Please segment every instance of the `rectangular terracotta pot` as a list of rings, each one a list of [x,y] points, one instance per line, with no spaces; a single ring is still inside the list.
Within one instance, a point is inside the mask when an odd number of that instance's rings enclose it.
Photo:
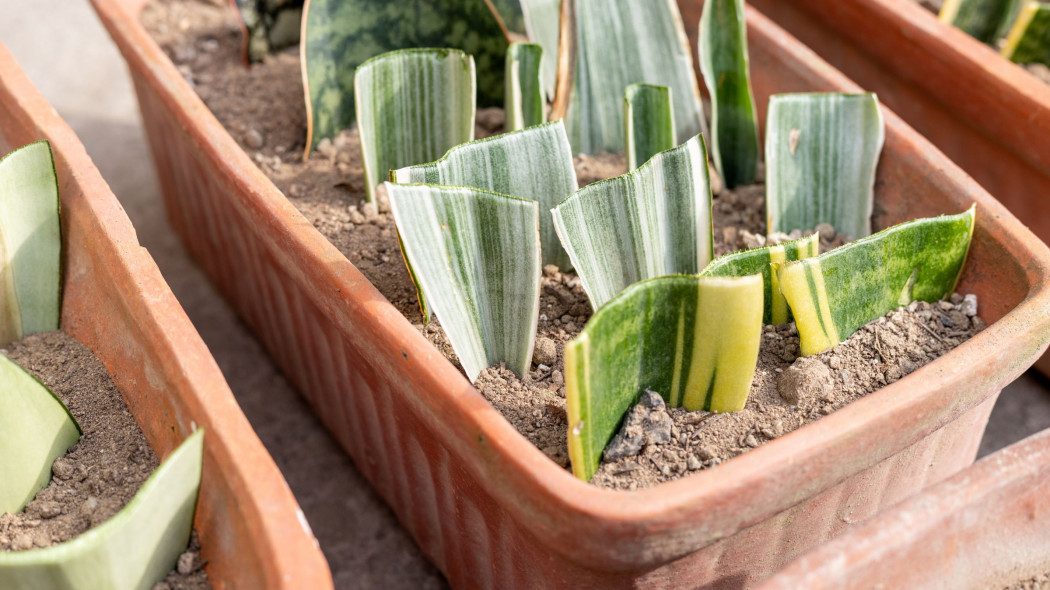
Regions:
[[[787,561],[889,505],[971,464],[997,392],[1032,363],[1050,341],[1050,251],[1008,212],[920,136],[887,110],[887,141],[877,179],[877,225],[881,227],[915,217],[962,211],[976,201],[979,221],[961,290],[978,294],[989,328],[956,350],[902,380],[815,423],[707,471],[648,490],[614,493],[578,481],[526,441],[267,180],[199,99],[137,20],[145,0],[92,0],[130,67],[173,225],[202,266],[258,336],[430,558],[456,587],[510,588],[742,586],[764,578]],[[748,10],[748,22],[756,95],[763,110],[772,92],[859,89],[754,10]],[[699,4],[681,1],[688,22],[697,23]]]
[[[866,89],[877,92],[881,100],[964,169],[1045,242],[1050,240],[1050,135],[1050,87],[964,32],[939,21],[934,14],[910,0],[749,0],[756,7]],[[1037,362],[1037,367],[1050,376],[1050,354]]]
[[[128,217],[91,161],[77,137],[32,85],[6,49],[0,44],[0,155],[39,140],[48,140],[53,150],[60,187],[64,272],[61,330],[88,346],[103,363],[156,454],[163,459],[197,428],[206,429],[202,480],[194,525],[199,534],[205,568],[214,589],[332,589],[329,569],[295,499],[280,472],[243,415],[212,356],[176,300],[149,254],[141,247]]]

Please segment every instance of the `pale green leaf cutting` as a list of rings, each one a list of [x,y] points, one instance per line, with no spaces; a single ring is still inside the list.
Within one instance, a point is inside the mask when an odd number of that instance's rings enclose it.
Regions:
[[[580,335],[565,346],[566,401],[569,427],[568,443],[573,472],[579,479],[590,480],[599,465],[601,454],[629,408],[647,388],[660,394],[670,405],[721,412],[740,411],[745,405],[756,366],[762,330],[762,277],[758,275],[740,278],[668,276],[636,283],[599,310],[589,321]]]
[[[773,265],[813,257],[819,255],[819,235],[815,233],[807,237],[779,244],[727,254],[712,261],[702,272],[701,276],[712,276],[735,277],[762,274],[764,286],[764,304],[763,323],[768,324],[780,324],[788,322],[792,319],[787,302],[780,290],[778,276],[772,271]]]
[[[476,107],[473,58],[459,51],[443,49],[419,49],[391,52],[368,61],[358,68],[355,78],[356,108],[368,200],[373,201],[375,186],[389,179],[390,170],[435,160],[452,147],[473,139]]]
[[[304,0],[235,0],[245,31],[245,43],[247,56],[251,62],[259,62],[268,54],[295,45],[299,43]]]
[[[501,362],[517,374],[525,374],[530,367],[538,316],[541,268],[540,263],[539,218],[537,202],[470,188],[415,184],[409,185],[386,183],[393,214],[399,232],[406,261],[428,304],[437,315],[469,379],[473,382],[482,370]]]
[[[1001,53],[1004,57],[1020,64],[1039,63],[1050,65],[1050,3],[1030,2],[1024,8],[1010,32]]]
[[[523,12],[525,29],[529,40],[542,46],[544,51],[541,71],[544,89],[547,97],[552,100],[555,94],[556,79],[558,67],[559,42],[560,34],[561,0],[520,0]]]
[[[553,209],[554,225],[594,308],[598,309],[630,285],[642,280],[670,274],[696,274],[711,260],[713,251],[712,206],[706,148],[701,136],[695,136],[684,144],[655,156],[635,171],[584,187]]]
[[[699,55],[701,71],[711,98],[711,148],[714,164],[729,188],[755,183],[760,152],[757,124],[757,115],[750,78],[744,5],[743,0],[708,0],[704,2],[699,29]]]
[[[781,290],[792,310],[800,336],[800,347],[803,355],[816,354],[837,345],[866,323],[914,300],[935,301],[952,292],[962,271],[973,233],[975,207],[963,213],[917,220],[897,225],[864,239],[855,241],[819,256],[784,265],[778,269]]]
[[[61,240],[57,176],[49,143],[37,142],[16,150],[0,160],[0,347],[33,333],[58,329],[61,306]]]
[[[1024,0],[945,0],[939,13],[939,20],[955,26],[984,43],[992,45],[1009,31],[1024,4]]]
[[[534,127],[479,140],[457,146],[436,162],[394,170],[391,179],[400,184],[419,183],[471,187],[539,202],[540,215],[540,234],[543,264],[553,264],[564,270],[571,268],[569,258],[562,246],[554,227],[550,209],[574,193],[579,188],[570,147],[561,120]]]
[[[674,115],[670,90],[665,86],[645,84],[632,84],[625,89],[624,102],[626,133],[626,149],[629,170],[634,170],[658,153],[671,149],[676,146],[675,135]]]
[[[0,353],[0,475],[0,513],[18,513],[50,481],[52,464],[55,459],[65,454],[68,448],[79,440],[81,433],[79,427],[61,401],[43,384],[4,355]]]
[[[108,521],[70,541],[45,548],[19,552],[0,552],[0,588],[10,590],[149,590],[172,569],[189,541],[202,471],[203,431],[199,429],[166,459],[127,505]]]
[[[543,49],[540,45],[528,43],[514,43],[508,49],[506,63],[505,119],[507,131],[515,131],[544,123],[546,116],[546,104],[542,87],[541,72]]]
[[[875,94],[802,93],[771,96],[768,111],[766,149],[767,231],[788,233],[794,229],[809,230],[822,223],[830,223],[838,233],[855,238],[870,235],[875,172],[884,141],[884,123]]]
[[[667,86],[671,89],[677,136],[676,145],[702,132],[704,123],[700,96],[687,39],[675,0],[566,0],[563,30],[574,32],[560,44],[559,67],[559,88],[551,118],[565,117],[567,131],[575,153],[593,153],[621,150],[626,143],[621,98],[627,86],[636,82]]]

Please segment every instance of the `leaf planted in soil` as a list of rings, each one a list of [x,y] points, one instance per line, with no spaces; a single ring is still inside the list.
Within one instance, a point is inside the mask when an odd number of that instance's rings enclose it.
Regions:
[[[676,144],[674,118],[671,93],[667,87],[648,84],[632,84],[626,88],[624,98],[626,149],[629,170],[635,170],[656,154],[673,148]]]
[[[1024,8],[1007,37],[1006,42],[1001,52],[1003,56],[1018,64],[1040,63],[1050,65],[1050,3],[1030,2]]]
[[[506,61],[506,90],[504,99],[507,131],[516,131],[544,123],[546,115],[546,104],[542,87],[541,72],[543,49],[540,45],[528,43],[514,43],[508,49]]]
[[[973,233],[976,208],[972,207],[964,213],[916,220],[900,224],[863,239],[852,242],[816,257],[785,264],[777,269],[781,290],[793,312],[800,337],[800,348],[804,356],[820,353],[845,340],[863,325],[913,301],[936,301],[952,293],[962,271]]]
[[[553,210],[554,225],[594,308],[598,309],[630,285],[642,280],[672,274],[696,274],[711,260],[713,251],[712,204],[706,148],[702,136],[695,136],[684,144],[655,156],[638,169],[624,175],[589,185],[576,192]]]
[[[840,233],[853,237],[864,237],[870,235],[875,172],[884,141],[884,123],[875,94],[802,93],[776,95],[771,98],[768,111],[766,147],[767,231],[788,233],[794,229],[809,230],[822,223],[829,223]]]
[[[538,316],[541,273],[538,206],[537,202],[471,188],[418,184],[406,185],[386,183],[392,211],[401,240],[404,256],[419,290],[438,317],[469,379],[473,382],[481,371],[501,362],[521,376],[530,369]]]
[[[945,0],[939,13],[939,19],[960,29],[983,43],[992,45],[1006,34],[1016,19],[1024,4],[1024,0]]]
[[[670,276],[643,281],[630,287],[596,312],[579,336],[565,346],[565,366],[569,451],[574,475],[588,482],[598,468],[603,450],[614,435],[624,415],[646,389],[659,393],[672,406],[685,406],[688,410],[738,411],[744,408],[757,362],[762,329],[763,281],[760,275],[739,278]]]
[[[244,30],[244,49],[246,57],[250,62],[261,62],[266,55],[299,44],[304,0],[235,0]]]

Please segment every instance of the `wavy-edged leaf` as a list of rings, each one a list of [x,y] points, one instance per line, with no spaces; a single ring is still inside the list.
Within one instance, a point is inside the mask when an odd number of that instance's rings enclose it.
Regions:
[[[770,98],[767,122],[766,156],[767,226],[769,232],[789,232],[795,229],[809,230],[822,223],[830,223],[837,232],[854,238],[868,236],[871,232],[875,172],[884,141],[884,125],[876,94],[801,93],[776,95]]]
[[[19,552],[0,552],[0,588],[7,590],[146,590],[162,579],[173,567],[189,541],[202,468],[203,430],[199,430],[190,436],[160,465],[126,506],[108,521],[70,541],[50,547]]]
[[[250,62],[260,62],[266,55],[295,45],[299,43],[304,0],[232,0],[238,10],[245,31],[244,44],[245,54]]]
[[[915,300],[936,301],[952,292],[962,271],[971,240],[975,217],[975,207],[963,213],[916,220],[897,225],[869,237],[849,243],[819,256],[784,265],[778,269],[781,290],[792,310],[800,337],[800,347],[803,355],[817,354],[840,343],[865,324]]]
[[[536,202],[472,188],[417,184],[407,185],[386,183],[392,211],[402,241],[405,257],[419,288],[438,317],[469,379],[473,382],[482,370],[500,362],[519,374],[525,374],[530,366],[538,317],[541,274],[538,207]]]
[[[529,40],[542,46],[544,50],[541,72],[545,93],[550,101],[554,98],[558,65],[558,61],[560,30],[561,0],[520,0],[523,12],[525,29]]]
[[[561,120],[456,146],[438,161],[392,171],[391,180],[401,184],[418,183],[470,187],[530,200],[538,201],[540,213],[540,234],[543,264],[554,264],[564,270],[570,269],[570,260],[561,243],[555,230],[550,210],[579,188],[570,147]]]
[[[44,141],[25,146],[0,159],[0,347],[30,334],[58,329],[61,306],[61,233],[60,229],[58,183],[50,145]]]
[[[388,53],[363,63],[355,75],[356,108],[368,199],[373,201],[375,186],[388,179],[391,170],[435,160],[451,148],[473,139],[476,108],[473,58],[457,50],[441,49],[412,49]]]
[[[1001,52],[1004,57],[1019,64],[1040,63],[1050,65],[1050,4],[1039,2],[1030,2],[1025,6],[1006,39],[1006,43]]]
[[[627,86],[636,82],[667,86],[671,89],[678,144],[704,131],[702,105],[687,39],[675,0],[566,0],[563,5],[562,41],[559,56],[559,85],[551,119],[564,118],[568,134],[575,153],[592,153],[621,150],[626,143],[621,98]]]
[[[516,131],[544,123],[546,116],[546,104],[542,87],[541,72],[543,49],[540,45],[529,43],[513,43],[508,49],[506,61],[506,90],[504,99],[507,131]]]
[[[960,29],[982,42],[991,45],[999,39],[1009,31],[1023,5],[1023,0],[945,0],[939,13],[939,19]]]
[[[634,170],[649,160],[653,156],[676,146],[675,135],[674,115],[670,90],[665,86],[646,84],[631,84],[626,89],[624,95],[626,149],[629,170]]]
[[[504,92],[504,72],[507,43],[497,21],[485,0],[426,0],[408,3],[385,0],[307,0],[304,12],[304,32],[300,50],[303,70],[308,129],[305,156],[309,154],[323,138],[331,138],[350,126],[359,114],[355,107],[355,95],[352,86],[356,70],[369,59],[393,50],[428,47],[454,48],[472,56],[477,68],[477,95],[481,106],[501,106]]]
[[[757,123],[757,115],[750,78],[744,6],[743,0],[708,0],[704,2],[699,29],[699,51],[700,68],[711,98],[711,149],[715,166],[729,188],[755,183],[760,151]]]
[[[0,353],[0,475],[0,513],[18,513],[50,480],[52,463],[79,440],[81,432],[78,425],[64,405],[46,386],[4,355]]]
[[[634,172],[583,187],[552,210],[555,228],[594,308],[598,309],[630,285],[642,280],[670,274],[696,274],[711,260],[713,251],[712,204],[706,149],[702,136],[695,136],[684,144],[655,156]]]
[[[819,234],[814,234],[800,239],[769,246],[731,253],[715,259],[701,272],[701,276],[737,277],[761,274],[763,278],[764,290],[764,304],[763,323],[768,324],[783,324],[791,321],[792,317],[787,302],[780,290],[778,277],[773,271],[772,265],[813,257],[819,255]]]
[[[762,330],[762,277],[756,275],[740,278],[668,276],[634,284],[602,308],[589,321],[580,335],[565,346],[565,367],[569,449],[573,472],[579,479],[589,480],[597,469],[603,451],[629,408],[647,388],[660,394],[670,405],[721,412],[740,411],[745,405],[756,366]]]

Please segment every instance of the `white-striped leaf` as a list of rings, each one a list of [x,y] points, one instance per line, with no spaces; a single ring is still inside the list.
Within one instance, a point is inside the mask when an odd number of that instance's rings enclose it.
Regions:
[[[500,362],[519,374],[525,374],[530,366],[538,315],[541,268],[537,202],[470,188],[415,184],[409,185],[386,183],[393,213],[399,233],[406,261],[429,305],[437,315],[469,379],[473,382],[482,370]]]
[[[1050,3],[1032,2],[1027,3],[1010,32],[1001,51],[1003,56],[1019,64],[1039,63],[1050,65]]]
[[[625,91],[624,102],[626,133],[626,149],[629,170],[634,170],[658,153],[671,149],[676,145],[675,134],[674,115],[670,90],[665,86],[646,84],[631,84]]]
[[[788,233],[795,229],[807,230],[828,222],[840,233],[855,238],[870,235],[875,172],[884,141],[884,125],[877,98],[872,94],[805,93],[776,95],[771,98],[768,111],[766,149],[767,231]]]
[[[542,87],[541,72],[543,49],[540,45],[528,43],[514,43],[508,49],[506,61],[506,91],[504,100],[506,127],[506,131],[516,131],[544,123],[546,116],[546,104]]]
[[[708,172],[706,147],[701,136],[695,136],[681,146],[656,155],[634,172],[585,186],[552,210],[555,227],[594,308],[599,308],[631,284],[646,279],[671,274],[696,274],[711,260],[713,251],[712,202]]]
[[[520,0],[524,18],[524,23],[528,39],[542,46],[544,50],[541,71],[544,91],[548,99],[553,100],[555,91],[558,61],[560,30],[561,0]]]
[[[1011,26],[1017,18],[1025,0],[945,0],[939,13],[939,19],[960,29],[984,43],[993,45],[1009,31]]]

